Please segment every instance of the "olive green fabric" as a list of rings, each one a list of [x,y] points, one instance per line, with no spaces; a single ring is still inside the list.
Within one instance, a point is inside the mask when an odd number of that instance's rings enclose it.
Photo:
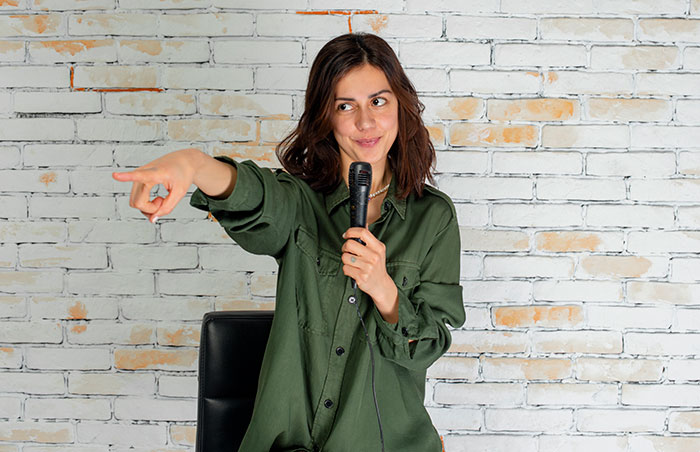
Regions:
[[[216,158],[237,167],[237,183],[228,199],[215,200],[196,190],[189,202],[197,208],[210,211],[227,233],[243,248],[253,253],[273,255],[279,263],[275,316],[263,362],[252,420],[239,451],[248,452],[287,451],[381,451],[379,431],[371,387],[370,352],[354,305],[348,301],[354,293],[349,278],[343,275],[341,258],[342,234],[349,226],[349,191],[343,183],[328,196],[314,191],[303,181],[286,173],[261,168],[249,161],[238,163],[225,156]],[[358,290],[358,302],[375,354],[376,389],[387,452],[440,452],[442,443],[424,407],[426,369],[449,348],[451,337],[445,323],[459,328],[465,319],[459,276],[460,255],[459,232],[453,204],[449,198],[434,188],[426,187],[423,198],[396,199],[393,181],[383,204],[381,216],[369,229],[386,246],[387,270],[399,289],[399,320],[397,324],[386,323],[368,295]]]

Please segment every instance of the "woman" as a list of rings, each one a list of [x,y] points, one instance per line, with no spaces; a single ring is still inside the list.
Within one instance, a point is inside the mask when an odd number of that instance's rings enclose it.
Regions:
[[[278,146],[278,156],[287,172],[262,169],[251,162],[236,162],[227,157],[212,158],[192,148],[168,154],[134,171],[113,174],[117,180],[133,182],[130,205],[141,210],[152,222],[171,211],[193,182],[198,187],[190,201],[193,206],[211,212],[236,243],[253,253],[273,255],[279,263],[276,312],[262,368],[252,420],[239,451],[379,451],[383,440],[386,451],[441,451],[440,439],[423,405],[426,369],[449,348],[450,335],[445,323],[460,327],[465,316],[459,283],[459,234],[454,208],[448,196],[425,184],[436,156],[420,116],[422,104],[389,45],[378,36],[348,33],[327,43],[317,56],[310,71],[304,112],[296,129]],[[348,169],[354,160],[371,163],[373,176],[368,212],[368,228],[349,228]],[[160,182],[171,194],[148,201],[150,189]],[[376,403],[381,416],[381,430],[377,418],[372,386],[376,375]],[[354,279],[362,293],[353,290],[350,279]],[[372,359],[370,344],[379,355]]]

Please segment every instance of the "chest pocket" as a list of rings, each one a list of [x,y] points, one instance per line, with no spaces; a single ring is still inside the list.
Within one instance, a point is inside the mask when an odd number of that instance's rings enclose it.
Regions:
[[[328,329],[330,307],[337,298],[336,293],[340,288],[336,281],[340,270],[341,262],[340,256],[319,246],[317,238],[303,227],[299,227],[295,232],[294,240],[297,247],[301,252],[300,261],[301,266],[299,274],[301,278],[296,283],[297,308],[299,320],[299,326],[311,333],[320,334],[325,334]]]
[[[398,289],[410,297],[410,296],[418,285],[420,281],[420,274],[418,265],[409,262],[401,261],[393,261],[391,262],[387,262],[387,271],[392,278]]]

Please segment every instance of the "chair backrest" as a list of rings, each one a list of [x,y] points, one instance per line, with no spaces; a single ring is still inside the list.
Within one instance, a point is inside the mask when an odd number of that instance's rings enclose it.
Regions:
[[[196,444],[196,452],[237,451],[251,419],[261,365],[273,317],[273,311],[222,311],[206,313],[203,318],[199,355],[199,369]]]

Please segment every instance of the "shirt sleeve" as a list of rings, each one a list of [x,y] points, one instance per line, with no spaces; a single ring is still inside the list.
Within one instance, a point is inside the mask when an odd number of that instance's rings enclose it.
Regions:
[[[194,192],[190,200],[192,206],[201,210],[209,211],[230,236],[244,249],[252,253],[276,256],[281,252],[291,235],[296,209],[296,192],[299,188],[281,171],[275,172],[261,168],[252,161],[237,162],[226,156],[217,156],[216,159],[235,166],[237,171],[237,179],[232,193],[225,199],[214,199],[198,189]]]
[[[411,295],[398,288],[399,320],[395,325],[385,321],[375,306],[374,315],[378,324],[376,341],[380,352],[385,358],[411,370],[425,370],[443,354],[447,351],[451,343],[451,335],[445,323],[458,328],[465,322],[465,312],[462,300],[462,289],[459,284],[460,264],[460,245],[459,230],[456,218],[453,217],[444,229],[438,233],[420,268],[420,282]]]

